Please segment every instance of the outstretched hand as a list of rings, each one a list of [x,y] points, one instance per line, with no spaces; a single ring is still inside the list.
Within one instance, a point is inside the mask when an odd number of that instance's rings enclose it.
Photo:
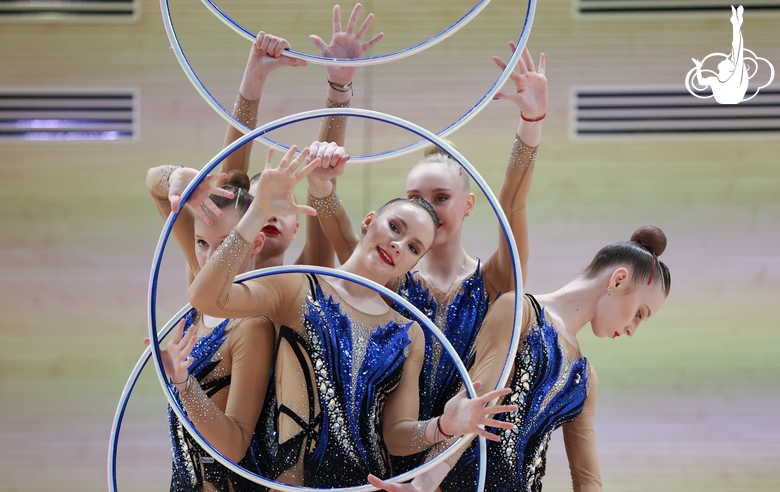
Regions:
[[[293,145],[281,160],[278,167],[274,168],[272,162],[274,151],[269,149],[265,167],[260,178],[257,195],[253,201],[251,207],[256,207],[266,212],[269,217],[303,213],[309,215],[316,216],[316,211],[311,207],[297,204],[293,192],[295,185],[320,165],[320,158],[309,161],[297,174],[293,173],[307,157],[309,153],[309,148],[305,148],[296,156],[297,147]]]
[[[220,173],[205,178],[193,191],[187,202],[205,224],[212,225],[213,221],[206,212],[206,208],[219,218],[224,215],[223,211],[216,206],[210,198],[211,194],[232,198],[234,193],[213,185],[216,180],[223,180],[228,177],[226,173]],[[197,175],[199,171],[189,168],[177,168],[171,174],[168,181],[169,185],[168,199],[173,212],[179,212],[182,196],[186,188]]]
[[[346,30],[342,31],[339,5],[335,5],[333,9],[333,34],[330,44],[326,44],[319,36],[313,34],[309,36],[320,52],[321,56],[329,58],[347,58],[352,59],[362,57],[365,52],[372,47],[384,37],[384,33],[381,32],[366,42],[361,41],[373,22],[374,14],[370,12],[356,33],[355,30],[362,5],[358,2],[353,9],[348,22]],[[350,83],[356,71],[356,67],[341,67],[327,66],[328,79],[335,84],[345,85]]]
[[[285,39],[260,31],[252,45],[240,89],[241,96],[249,100],[255,100],[260,98],[264,81],[273,70],[286,66],[307,66],[306,61],[300,59],[283,56],[284,51],[291,48],[290,43]]]
[[[321,142],[315,141],[309,147],[309,153],[306,159],[307,164],[315,159],[320,159],[320,164],[309,174],[308,178],[323,181],[328,181],[341,175],[350,156],[346,152],[345,148],[338,145],[332,142]]]
[[[498,441],[499,436],[488,431],[484,428],[491,427],[505,429],[512,429],[516,426],[511,423],[497,420],[487,416],[515,411],[519,408],[515,405],[492,405],[486,406],[489,402],[499,397],[507,395],[512,391],[509,387],[489,392],[480,397],[471,399],[467,395],[465,389],[449,400],[445,406],[444,412],[439,423],[442,431],[449,435],[456,436],[474,433],[489,440]],[[481,389],[481,382],[477,381],[473,383],[476,390]]]
[[[187,334],[183,335],[184,323],[184,319],[179,323],[165,349],[160,350],[162,360],[164,368],[166,374],[177,387],[185,384],[189,375],[189,368],[195,360],[189,356],[198,338],[195,335],[195,328],[191,327]],[[145,337],[144,344],[150,346],[150,339]]]
[[[516,92],[499,92],[495,94],[495,98],[511,100],[516,104],[525,118],[531,120],[543,117],[546,113],[548,100],[548,84],[545,75],[546,58],[544,54],[540,54],[538,71],[535,67],[529,50],[525,47],[510,76],[516,87]],[[493,56],[494,62],[503,70],[508,66],[499,56]],[[516,45],[513,41],[508,44],[513,54],[516,49]]]

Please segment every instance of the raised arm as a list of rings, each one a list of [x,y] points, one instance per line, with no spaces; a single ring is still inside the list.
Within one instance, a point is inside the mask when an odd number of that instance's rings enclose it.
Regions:
[[[282,55],[285,49],[290,49],[290,44],[284,39],[260,31],[251,47],[249,56],[233,110],[233,115],[250,129],[256,128],[259,103],[265,83],[269,74],[275,69],[285,66],[306,66],[306,61],[288,57]],[[248,174],[252,142],[248,142],[229,156],[222,162],[221,170],[226,173],[232,170],[240,170]],[[227,146],[244,135],[242,131],[229,124],[224,143]]]
[[[309,203],[317,212],[317,218],[328,240],[335,250],[339,262],[343,264],[349,258],[359,242],[359,238],[352,228],[352,222],[336,192],[334,183],[337,177],[342,174],[349,157],[344,148],[333,143],[315,142],[310,146],[312,150],[311,158],[319,157],[321,161],[319,166],[312,171],[307,177],[309,192]]]
[[[337,196],[330,196],[335,191],[336,175],[334,174],[329,185],[323,195],[307,194],[307,204],[319,210],[321,216],[328,215],[327,219],[331,218],[328,203],[340,208],[338,223],[329,219],[324,224],[318,219],[306,218],[306,244],[296,263],[305,264],[322,264],[323,257],[328,257],[332,264],[332,255],[335,250],[340,263],[344,263],[352,253],[356,241],[338,226],[349,219]],[[359,58],[385,36],[381,32],[364,43],[362,40],[373,22],[374,16],[371,12],[356,32],[357,23],[362,6],[356,3],[349,18],[346,30],[342,30],[339,4],[333,7],[333,21],[332,38],[329,45],[317,35],[310,35],[311,39],[320,52],[321,56],[331,58]],[[349,108],[353,90],[352,86],[356,67],[327,66],[328,91],[326,101],[326,108]],[[322,118],[317,141],[325,143],[332,143],[342,148],[346,139],[347,117],[337,116]],[[332,164],[326,155],[319,155],[324,158],[321,165],[326,168]],[[319,156],[316,151],[312,158]],[[318,199],[327,197],[329,200]]]
[[[548,95],[547,80],[545,74],[545,55],[541,54],[537,71],[529,50],[525,47],[510,78],[516,86],[516,92],[500,92],[496,94],[497,98],[510,100],[517,105],[521,119],[516,135],[499,194],[499,200],[503,210],[507,217],[519,252],[523,281],[526,279],[529,250],[528,227],[526,201],[531,185],[537,150],[541,139],[542,125],[541,120],[546,116]],[[487,261],[483,270],[487,287],[494,298],[501,292],[506,292],[516,289],[511,274],[511,255],[503,230],[499,230],[499,245],[495,253]],[[493,57],[496,64],[503,70],[507,65],[498,57]],[[510,48],[514,51],[517,47],[510,41]]]
[[[152,168],[147,171],[146,184],[161,217],[166,221],[171,212],[180,212],[172,230],[174,236],[186,259],[188,272],[197,272],[199,268],[195,253],[194,222],[197,216],[208,225],[212,225],[212,221],[205,212],[204,207],[219,217],[225,215],[209,198],[210,193],[232,198],[233,193],[214,186],[213,182],[220,179],[224,179],[226,175],[219,174],[207,177],[193,192],[188,202],[189,207],[180,210],[181,197],[185,189],[198,173],[197,170],[180,166],[166,165]],[[188,273],[188,281],[192,280]]]
[[[293,158],[297,148],[293,145],[281,161],[279,167],[273,168],[271,164],[273,151],[269,151],[266,166],[261,176],[257,195],[235,228],[225,239],[195,278],[188,291],[189,302],[197,309],[205,314],[230,318],[250,317],[271,310],[284,300],[283,293],[268,287],[277,283],[272,281],[252,281],[241,284],[233,284],[233,280],[251,248],[261,246],[263,238],[261,230],[270,217],[302,213],[311,215],[316,214],[311,207],[296,205],[293,194],[294,186],[319,164],[319,160],[314,160],[298,173],[294,173],[308,154],[308,148],[304,149],[297,157]]]

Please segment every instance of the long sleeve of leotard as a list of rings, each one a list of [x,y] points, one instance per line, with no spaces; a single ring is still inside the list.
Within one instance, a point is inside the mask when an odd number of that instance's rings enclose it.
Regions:
[[[275,315],[288,307],[287,302],[296,296],[301,284],[301,274],[283,274],[251,280],[243,283],[233,283],[237,272],[253,244],[246,241],[234,229],[223,241],[194,279],[188,290],[188,297],[191,304],[200,312],[211,316],[229,318],[245,318],[259,316],[265,316],[275,321]]]
[[[526,202],[530,190],[538,147],[527,146],[516,134],[510,157],[506,167],[504,179],[499,194],[499,201],[511,227],[511,232],[517,245],[519,254],[523,281],[525,281],[529,254],[528,228]],[[498,247],[494,254],[486,261],[483,267],[483,274],[488,291],[493,299],[500,292],[506,292],[515,290],[514,282],[511,276],[512,266],[511,254],[503,231],[499,229]]]
[[[569,464],[574,492],[602,492],[602,486],[594,424],[597,396],[597,375],[591,364],[588,362],[588,395],[582,412],[575,420],[563,426],[563,433],[567,456]]]
[[[404,363],[402,378],[398,385],[388,397],[384,408],[383,423],[383,436],[385,444],[390,454],[401,456],[413,454],[430,448],[434,443],[428,441],[425,436],[425,431],[428,421],[418,421],[419,415],[419,391],[418,384],[424,356],[424,337],[418,324],[414,323],[410,329],[411,342],[408,355]]]
[[[231,379],[224,411],[219,408],[215,401],[209,398],[197,382],[193,382],[187,391],[180,393],[183,408],[199,432],[218,450],[235,462],[240,461],[245,455],[254,431],[263,403],[270,375],[275,341],[274,326],[266,318],[253,318],[243,320],[232,328],[227,343],[227,353],[223,355],[223,363],[230,367]]]
[[[309,194],[309,202],[317,212],[317,218],[326,237],[334,249],[339,262],[343,264],[347,261],[355,249],[359,241],[359,237],[353,229],[352,221],[336,191],[335,185],[332,192],[329,196],[322,198],[314,198]]]
[[[233,170],[239,170],[245,173],[249,172],[250,159],[253,142],[251,141],[238,148],[223,160],[220,168],[221,172],[228,173]],[[253,130],[256,126],[259,104],[260,99],[253,100],[249,100],[238,94],[232,114],[240,121],[249,128]],[[242,137],[244,133],[232,125],[228,125],[224,142],[224,146],[226,147]]]
[[[195,252],[194,229],[195,214],[191,208],[183,206],[176,221],[173,226],[172,233],[184,255],[187,263],[187,280],[191,280],[192,272],[197,272],[199,268]],[[167,180],[172,170],[170,164],[149,169],[147,173],[146,185],[154,201],[159,214],[163,220],[167,220],[172,210],[167,191],[163,188],[162,179]]]
[[[336,264],[334,258],[335,252],[334,247],[326,234],[317,217],[305,216],[305,225],[306,242],[302,251],[294,264],[325,266],[332,267]],[[347,117],[343,116],[324,117],[321,123],[317,140],[323,142],[333,142],[340,146],[344,146],[347,124]],[[345,108],[350,106],[350,102],[340,103],[327,98],[326,103],[326,108]],[[307,194],[307,205],[313,207],[313,201],[311,196]],[[334,191],[336,186],[336,181],[334,178],[333,183]]]

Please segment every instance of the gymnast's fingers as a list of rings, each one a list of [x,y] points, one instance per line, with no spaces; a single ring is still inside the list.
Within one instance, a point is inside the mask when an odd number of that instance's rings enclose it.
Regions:
[[[522,57],[527,68],[529,72],[534,72],[535,68],[533,60],[531,56],[530,52],[527,47],[524,47],[521,57]]]
[[[309,149],[310,148],[306,147],[290,162],[288,169],[290,173],[293,173],[299,166],[302,161],[306,160],[306,158],[309,154]]]
[[[373,21],[374,17],[374,13],[369,13],[368,15],[355,35],[358,40],[361,40],[367,31],[370,27]]]
[[[343,30],[341,28],[340,13],[340,5],[334,5],[333,12],[333,34],[339,33]]]
[[[541,53],[540,56],[538,73],[542,75],[546,74],[545,73],[546,63],[546,57],[544,53]]]
[[[264,170],[268,170],[272,168],[272,162],[274,153],[274,149],[273,148],[269,148],[266,159]]]
[[[362,46],[363,51],[366,51],[372,47],[380,41],[384,36],[384,34],[385,33],[381,32],[375,36],[370,40],[364,44]]]
[[[356,26],[358,17],[361,9],[362,9],[362,5],[360,3],[356,3],[350,16],[346,30],[346,34],[353,34]]]

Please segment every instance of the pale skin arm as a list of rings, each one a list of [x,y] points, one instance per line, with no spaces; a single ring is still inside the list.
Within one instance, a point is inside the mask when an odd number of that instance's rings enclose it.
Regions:
[[[384,441],[390,454],[401,456],[413,454],[427,449],[434,444],[445,440],[452,436],[476,433],[494,441],[499,437],[479,426],[513,429],[513,424],[498,421],[487,416],[516,410],[516,405],[486,406],[490,400],[508,394],[509,390],[505,389],[489,392],[480,398],[470,399],[463,390],[448,402],[438,424],[436,418],[428,421],[424,430],[424,443],[417,439],[419,424],[418,418],[419,404],[419,393],[418,384],[424,352],[424,341],[418,325],[413,327],[420,335],[412,337],[412,346],[408,357],[404,363],[403,375],[398,386],[389,396],[385,405],[382,424]],[[448,436],[444,435],[437,430],[439,426]],[[475,388],[481,387],[481,383],[475,382]]]
[[[282,55],[285,50],[290,48],[290,44],[284,39],[260,31],[252,45],[245,70],[239,89],[239,96],[252,105],[255,116],[264,86],[270,73],[278,68],[286,66],[306,66],[306,61],[288,57]],[[230,155],[221,163],[221,171],[227,173],[233,170],[240,170],[248,174],[252,142],[248,142]],[[229,124],[224,143],[225,147],[242,137],[244,133]],[[233,115],[249,127],[254,128],[256,124],[256,117],[251,120],[237,108]]]
[[[537,147],[541,140],[542,120],[534,122],[524,121],[542,118],[547,112],[548,93],[547,80],[545,76],[546,57],[541,53],[537,71],[529,50],[525,47],[510,78],[515,85],[515,91],[497,93],[496,98],[513,101],[519,109],[521,119],[515,136],[528,147]],[[531,186],[534,167],[529,160],[520,159],[513,155],[510,159],[499,194],[499,201],[508,219],[519,253],[523,282],[526,278],[529,253],[528,226],[526,202]],[[499,230],[499,245],[496,251],[486,263],[483,271],[491,296],[495,297],[500,292],[507,292],[515,289],[514,283],[509,272],[512,272],[510,251],[503,231]],[[494,62],[503,70],[507,65],[498,57],[493,57]],[[513,153],[521,150],[520,143],[516,141]],[[514,53],[516,46],[510,41],[510,48]]]
[[[231,361],[231,380],[224,411],[219,408],[206,394],[194,379],[189,377],[188,370],[193,361],[189,356],[196,340],[194,328],[182,337],[183,321],[178,325],[166,348],[161,351],[165,371],[180,393],[183,406],[195,427],[214,447],[236,463],[245,455],[255,429],[255,425],[260,414],[269,379],[273,357],[275,333],[273,324],[263,318],[249,318],[235,325],[227,343]]]
[[[564,441],[572,479],[573,492],[602,492],[602,486],[595,430],[595,416],[597,397],[597,376],[589,362],[588,367],[588,381],[589,389],[583,410],[575,420],[563,426]]]
[[[312,143],[312,155],[321,158],[321,164],[307,178],[310,195],[316,198],[324,198],[330,196],[334,191],[333,180],[342,174],[349,156],[343,148],[330,144]],[[319,221],[326,236],[335,249],[338,260],[342,263],[346,262],[352,254],[360,239],[352,228],[352,222],[340,200],[333,206],[338,208],[331,213],[317,216]]]
[[[188,291],[189,302],[198,310],[208,315],[230,318],[241,318],[248,317],[271,310],[279,300],[274,298],[274,292],[269,292],[265,282],[247,282],[243,284],[233,284],[233,279],[242,259],[226,258],[226,253],[211,255],[204,267],[195,278]],[[299,155],[295,157],[296,147],[292,146],[282,159],[277,169],[272,166],[273,151],[269,151],[266,166],[261,177],[257,196],[234,230],[245,244],[259,236],[262,228],[271,216],[278,216],[302,213],[314,216],[315,212],[311,207],[296,205],[292,191],[296,184],[300,181],[320,163],[316,159],[295,175],[295,171],[308,155],[308,148],[304,149]]]
[[[212,224],[210,217],[205,213],[204,208],[219,217],[225,215],[214,203],[208,196],[212,194],[233,198],[233,193],[212,185],[216,181],[227,176],[220,174],[206,177],[194,191],[187,202],[188,206],[180,211],[181,197],[186,188],[199,172],[195,169],[179,167],[171,172],[168,178],[169,189],[166,193],[161,182],[162,172],[167,166],[159,166],[148,170],[146,180],[147,188],[152,196],[161,217],[166,220],[171,212],[180,212],[172,230],[174,236],[186,259],[188,271],[196,273],[199,269],[198,263],[195,253],[194,228],[194,221],[200,219],[208,225]]]

